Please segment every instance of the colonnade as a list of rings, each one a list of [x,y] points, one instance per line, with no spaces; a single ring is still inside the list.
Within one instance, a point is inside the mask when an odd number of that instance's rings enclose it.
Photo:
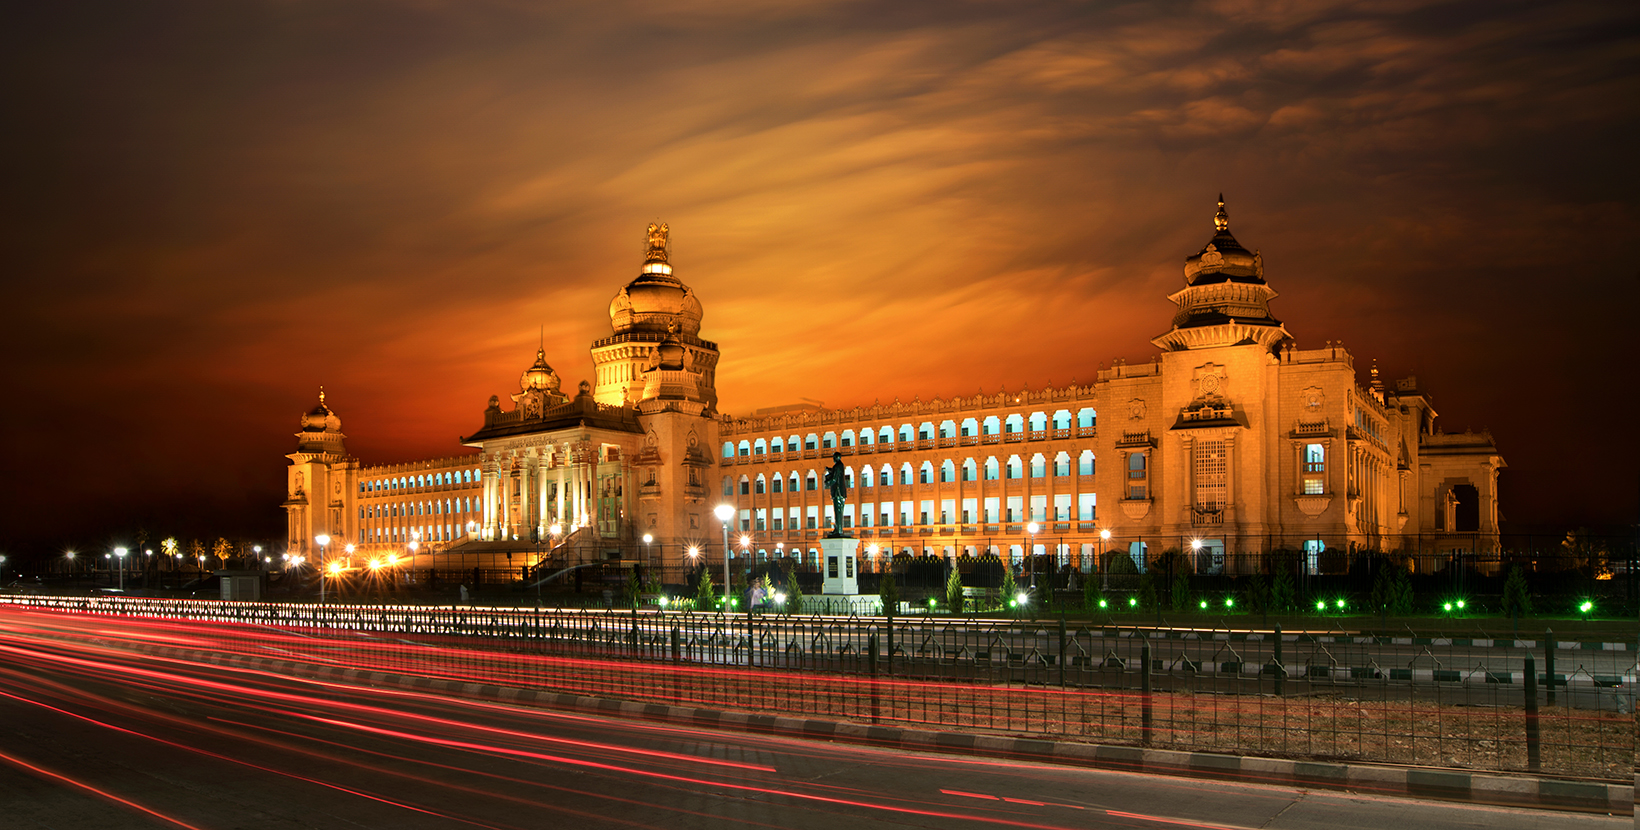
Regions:
[[[533,527],[541,540],[548,540],[551,524],[561,524],[563,536],[598,519],[598,505],[594,491],[598,458],[596,448],[553,447],[539,453],[496,455],[486,460],[483,469],[482,492],[482,539],[527,538]]]

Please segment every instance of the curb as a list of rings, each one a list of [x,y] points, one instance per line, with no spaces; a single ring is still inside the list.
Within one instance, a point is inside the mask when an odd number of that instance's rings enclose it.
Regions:
[[[638,702],[455,681],[232,655],[208,654],[168,647],[154,647],[153,651],[184,655],[221,665],[251,666],[281,674],[386,685],[597,714],[811,740],[827,740],[895,749],[995,757],[1117,771],[1372,793],[1494,805],[1632,815],[1640,772],[1635,787],[1595,782],[1439,769],[1296,760],[1111,745],[1077,743],[986,734],[946,732]]]

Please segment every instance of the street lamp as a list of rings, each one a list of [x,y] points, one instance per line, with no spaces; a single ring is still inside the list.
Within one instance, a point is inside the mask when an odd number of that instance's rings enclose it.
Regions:
[[[1100,560],[1097,564],[1101,577],[1101,586],[1102,590],[1108,589],[1108,563],[1102,562],[1108,552],[1108,544],[1111,537],[1110,529],[1106,528],[1100,530],[1101,546],[1100,555]]]
[[[1031,587],[1035,588],[1034,577],[1034,541],[1036,534],[1040,531],[1040,526],[1035,522],[1029,522],[1026,527],[1027,532],[1030,538],[1030,543],[1026,553],[1026,564]]]
[[[645,563],[653,567],[654,563],[651,558],[651,546],[654,536],[650,533],[645,533],[642,538],[645,548]]]
[[[731,593],[729,561],[729,523],[735,514],[735,507],[726,503],[717,506],[714,510],[714,515],[721,521],[723,538],[724,574],[724,610],[726,614],[729,610]]]
[[[71,550],[67,550],[65,553],[68,574],[72,578],[72,574],[75,555],[75,551]]]
[[[124,559],[128,552],[127,548],[123,547],[116,547],[115,553],[118,559],[119,567],[119,588],[123,592],[123,585]]]
[[[321,604],[325,603],[325,571],[328,546],[331,540],[329,535],[321,533],[314,538],[316,542],[321,548],[321,557],[318,564],[319,566],[321,589]]]

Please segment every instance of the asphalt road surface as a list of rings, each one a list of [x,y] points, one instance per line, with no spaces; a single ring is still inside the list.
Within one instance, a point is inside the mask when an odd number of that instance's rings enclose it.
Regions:
[[[0,824],[7,828],[345,828],[748,827],[839,828],[895,827],[1366,828],[1631,828],[1633,818],[1492,808],[1271,786],[1209,782],[885,750],[607,719],[404,691],[316,681],[136,655],[111,645],[129,635],[117,619],[9,613],[0,618]]]

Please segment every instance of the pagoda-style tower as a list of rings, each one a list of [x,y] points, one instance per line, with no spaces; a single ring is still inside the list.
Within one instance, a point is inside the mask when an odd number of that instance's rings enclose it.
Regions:
[[[340,418],[325,404],[325,392],[320,388],[318,405],[301,417],[297,451],[286,456],[291,461],[287,474],[287,544],[288,552],[307,554],[316,548],[315,538],[321,534],[331,537],[333,550],[358,539],[358,522],[354,505],[360,463],[346,452]]]
[[[1278,295],[1264,280],[1262,258],[1258,252],[1247,252],[1228,231],[1228,218],[1221,193],[1214,221],[1216,234],[1199,253],[1186,259],[1184,267],[1185,287],[1167,298],[1178,306],[1171,330],[1154,338],[1152,343],[1167,352],[1255,343],[1272,351],[1291,336],[1270,312],[1269,302]]]

